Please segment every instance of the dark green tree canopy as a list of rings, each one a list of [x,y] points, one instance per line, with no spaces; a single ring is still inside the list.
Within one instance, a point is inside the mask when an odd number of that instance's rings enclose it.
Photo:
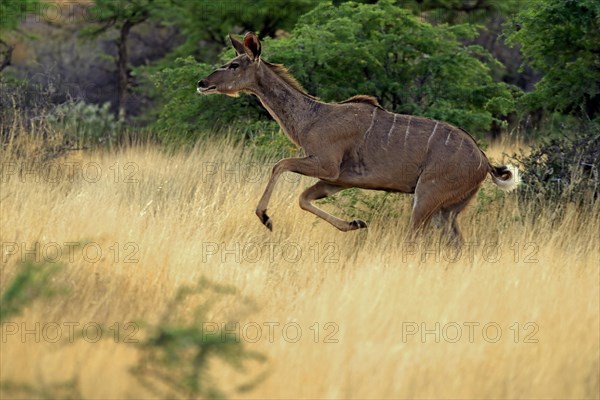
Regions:
[[[254,31],[258,33],[261,39],[265,37],[275,37],[279,31],[287,31],[291,30],[299,17],[320,4],[321,0],[230,0],[208,1],[170,0],[171,6],[164,9],[164,17],[179,27],[185,39],[184,43],[174,52],[178,56],[185,56],[192,55],[200,57],[209,62],[214,62],[223,48],[229,45],[227,38],[229,33],[243,33],[247,31]]]
[[[529,64],[544,75],[537,84],[534,91],[525,95],[522,102],[529,108],[540,108],[582,116],[586,115],[590,118],[597,118],[600,114],[600,0],[539,0],[527,2],[525,7],[514,19],[509,27],[511,43],[520,44],[522,53]]]

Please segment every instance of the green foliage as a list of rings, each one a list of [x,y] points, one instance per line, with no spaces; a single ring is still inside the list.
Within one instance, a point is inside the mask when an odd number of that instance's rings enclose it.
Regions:
[[[219,359],[239,371],[244,371],[244,365],[249,359],[261,362],[266,359],[261,354],[246,350],[239,337],[223,331],[223,327],[211,322],[209,330],[207,324],[216,304],[237,295],[237,291],[234,287],[215,284],[203,278],[197,286],[183,286],[167,306],[165,313],[155,325],[146,326],[147,338],[138,345],[141,354],[138,364],[131,370],[136,377],[156,394],[163,392],[165,398],[223,398],[225,393],[217,387],[209,372],[209,365],[212,360]],[[249,390],[261,381],[260,377],[238,387],[237,391]],[[195,305],[190,314],[189,301]],[[246,298],[243,304],[252,304]]]
[[[177,59],[171,68],[167,68],[154,72],[151,77],[158,91],[168,100],[160,109],[154,126],[163,142],[177,142],[194,141],[206,132],[226,132],[233,127],[240,137],[251,136],[257,133],[255,124],[265,112],[257,105],[257,101],[249,96],[244,96],[235,99],[225,96],[201,96],[196,91],[196,85],[198,80],[212,72],[215,68],[204,64],[199,64],[191,57]]]
[[[299,17],[317,5],[319,0],[232,0],[218,1],[206,0],[192,1],[160,0],[168,5],[159,7],[160,11],[152,13],[161,24],[176,26],[181,33],[182,43],[163,59],[152,65],[144,65],[134,69],[133,74],[143,80],[149,77],[154,85],[144,85],[138,89],[141,95],[153,98],[158,104],[146,113],[145,119],[156,121],[156,127],[162,140],[171,143],[183,143],[198,139],[203,131],[228,131],[233,122],[236,130],[243,130],[243,136],[253,136],[258,133],[250,125],[263,115],[263,119],[268,119],[255,100],[244,98],[236,100],[211,97],[207,99],[196,96],[196,82],[214,69],[214,62],[223,60],[223,49],[230,46],[228,35],[237,32],[256,31],[261,37],[274,36],[292,28]],[[194,60],[203,60],[199,64]]]
[[[102,106],[80,102],[69,102],[58,106],[48,115],[48,121],[52,129],[63,133],[65,142],[76,143],[79,147],[100,146],[98,145],[110,146],[116,144],[119,139],[121,129],[121,125],[110,111],[110,104],[106,103]]]
[[[535,90],[523,96],[521,103],[529,110],[539,108],[582,116],[586,115],[592,119],[600,115],[600,2],[596,0],[539,0],[526,2],[526,6],[514,19],[508,28],[510,43],[519,44],[526,61],[534,68],[543,73],[543,77],[536,85]]]
[[[521,155],[512,157],[520,164],[521,176],[521,184],[519,188],[519,195],[523,200],[538,201],[557,205],[572,202],[579,205],[588,204],[600,198],[600,123],[590,123],[574,135],[551,139],[537,146],[527,156]]]
[[[291,37],[285,40],[266,42],[265,48],[270,57],[287,65],[308,90],[326,101],[340,101],[356,94],[367,94],[376,96],[384,107],[392,111],[430,117],[447,121],[480,134],[489,128],[495,115],[505,114],[512,110],[512,95],[505,84],[493,82],[489,68],[481,59],[492,62],[491,56],[481,47],[463,45],[461,39],[475,37],[476,29],[470,25],[433,26],[416,18],[407,10],[397,7],[386,0],[373,5],[345,3],[337,7],[324,4],[301,18]]]
[[[139,24],[149,18],[158,16],[169,4],[168,0],[138,0],[130,1],[108,0],[95,0],[88,12],[94,24],[86,27],[81,31],[83,36],[94,36],[103,33],[109,28],[114,26],[120,28],[126,23],[133,25]]]
[[[174,53],[179,56],[195,55],[211,62],[216,60],[223,47],[229,45],[227,38],[229,33],[252,31],[256,32],[262,37],[274,37],[278,32],[291,30],[298,18],[319,4],[320,0],[223,0],[219,1],[207,0],[198,1],[174,1],[173,6],[166,10],[166,19],[173,21],[181,30],[186,40]],[[204,46],[199,48],[198,44],[203,42]]]
[[[484,184],[477,193],[477,200],[474,206],[475,215],[476,215],[478,219],[487,215],[490,211],[490,207],[495,206],[499,204],[503,204],[503,202],[506,198],[506,193],[497,187],[495,185],[491,187],[486,187]]]
[[[52,277],[63,267],[55,263],[44,263],[24,262],[17,265],[17,273],[7,285],[0,295],[0,322],[5,321],[10,317],[18,316],[25,307],[35,301],[52,297],[62,292],[62,289],[56,288],[51,284]]]
[[[277,39],[265,39],[263,54],[266,59],[285,64],[308,91],[326,101],[340,101],[356,94],[374,94],[386,108],[392,111],[442,119],[480,134],[490,127],[495,115],[505,115],[513,109],[513,96],[505,84],[494,82],[487,65],[481,59],[491,63],[492,59],[481,47],[463,45],[460,39],[474,37],[475,28],[467,25],[447,26],[433,26],[416,18],[409,11],[399,8],[386,0],[373,5],[345,3],[338,7],[322,4],[301,18],[289,37]],[[175,135],[189,139],[198,131],[221,131],[225,128],[240,130],[245,137],[256,136],[257,132],[252,127],[253,120],[272,120],[256,100],[249,96],[233,99],[222,96],[199,97],[195,93],[196,82],[214,69],[205,64],[198,64],[191,58],[179,60],[174,66],[155,73],[153,78],[167,102],[160,111],[157,127],[166,136]],[[223,60],[231,58],[234,53],[230,50],[222,55]]]
[[[2,40],[3,33],[17,29],[17,28],[21,22],[28,13],[36,13],[40,11],[41,4],[39,0],[3,0],[0,4],[0,40]]]

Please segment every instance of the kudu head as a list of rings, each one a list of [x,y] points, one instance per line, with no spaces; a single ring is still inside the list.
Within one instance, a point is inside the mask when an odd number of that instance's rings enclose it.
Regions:
[[[253,84],[256,80],[256,76],[260,62],[261,45],[257,36],[253,32],[249,32],[245,35],[243,43],[239,41],[230,35],[230,39],[237,54],[237,56],[230,61],[213,72],[205,78],[199,81],[197,85],[197,91],[201,94],[211,94],[215,93],[224,94],[231,96],[238,96],[238,93],[250,89]]]

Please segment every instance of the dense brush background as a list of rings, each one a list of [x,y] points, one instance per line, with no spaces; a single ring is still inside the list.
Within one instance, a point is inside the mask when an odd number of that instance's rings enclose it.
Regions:
[[[49,11],[65,7],[65,2],[3,1],[0,29],[0,82],[2,90],[0,117],[0,290],[1,310],[0,396],[7,398],[600,398],[600,308],[599,93],[597,24],[600,7],[595,2],[552,0],[532,2],[409,1],[351,2],[244,2],[103,1],[71,3],[70,13],[55,19]],[[339,217],[366,219],[369,229],[342,233],[298,207],[298,195],[315,180],[288,173],[281,178],[269,206],[274,232],[267,231],[253,212],[275,162],[283,156],[301,154],[281,134],[253,98],[196,97],[194,83],[228,56],[226,33],[257,30],[264,39],[266,60],[286,63],[310,91],[332,102],[357,93],[375,94],[388,109],[441,118],[470,128],[495,164],[515,163],[521,168],[522,182],[516,192],[504,193],[487,179],[474,202],[458,218],[467,244],[460,253],[440,245],[439,231],[432,229],[418,243],[406,240],[412,196],[350,189],[318,204]],[[127,25],[126,81],[119,81],[119,41]],[[390,55],[386,62],[369,63],[370,53]],[[404,42],[404,53],[385,46]],[[83,9],[95,18],[80,18]]]

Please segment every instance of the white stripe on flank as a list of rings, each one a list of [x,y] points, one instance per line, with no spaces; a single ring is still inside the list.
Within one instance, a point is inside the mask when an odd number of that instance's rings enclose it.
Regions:
[[[373,127],[375,120],[375,119],[377,108],[375,107],[372,114],[372,118],[371,123],[369,127],[365,132],[363,142],[365,142]]]
[[[410,124],[412,116],[409,116],[409,117],[405,134],[404,142],[404,146],[406,147],[407,139],[409,132]]]
[[[447,138],[445,142],[445,145],[448,145],[449,140],[451,135],[454,130],[453,128],[448,134]]]
[[[434,127],[433,131],[428,140],[427,145],[427,151],[429,148],[430,142],[436,131],[439,123],[439,121],[436,121],[436,123]]]
[[[394,114],[393,123],[387,134],[386,140],[386,144],[389,144],[390,136],[395,126],[397,115],[398,117],[398,114]]]
[[[457,151],[461,149],[464,139],[465,138],[461,138],[461,141],[457,150]]]

